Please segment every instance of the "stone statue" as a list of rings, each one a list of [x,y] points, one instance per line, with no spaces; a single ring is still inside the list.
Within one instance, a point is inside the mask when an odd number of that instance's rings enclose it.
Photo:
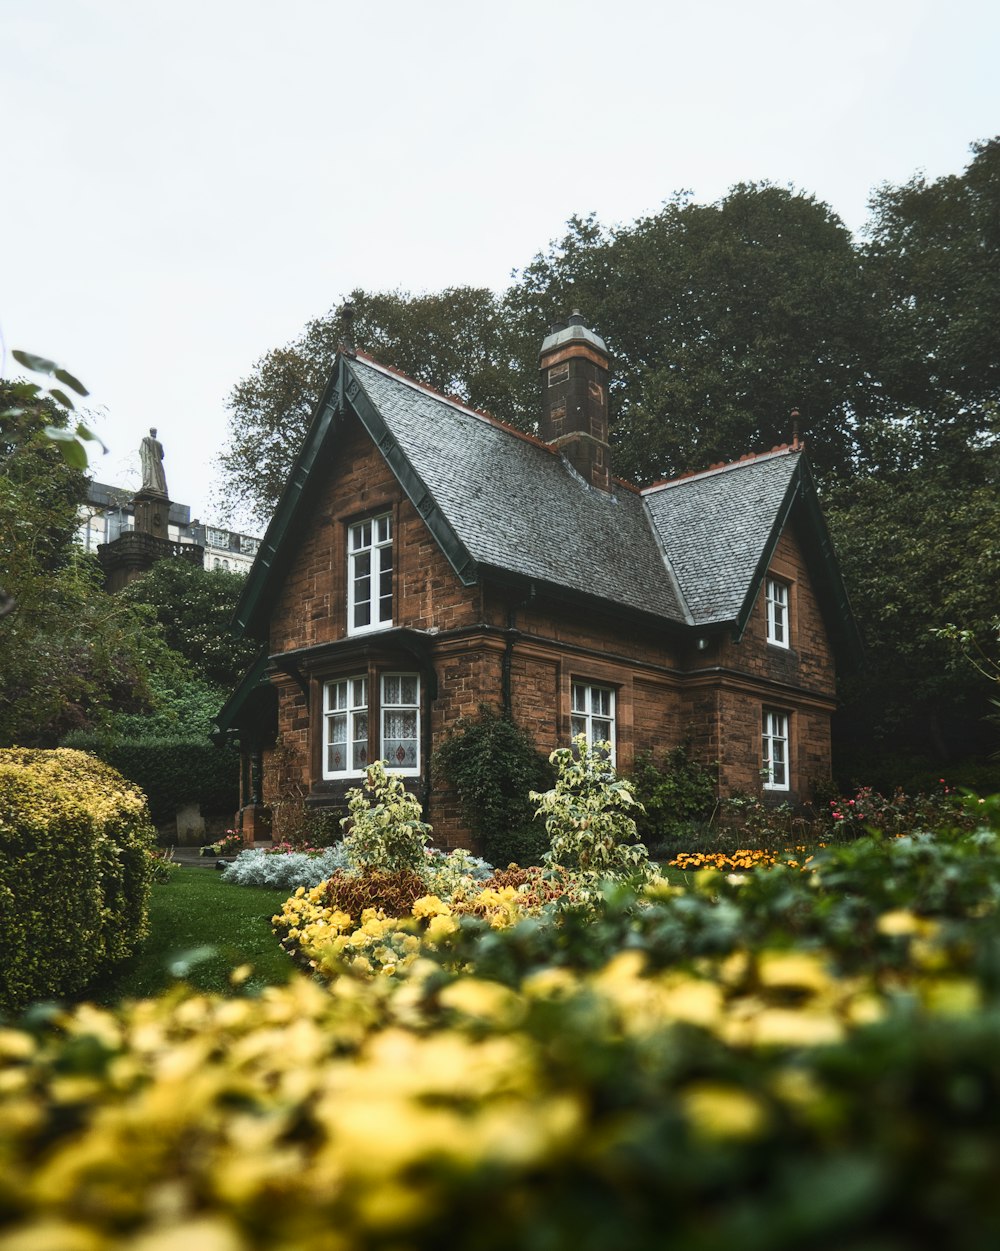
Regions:
[[[157,432],[155,428],[151,428],[148,436],[142,439],[140,450],[142,477],[141,491],[157,494],[167,498],[167,490],[163,462],[163,447],[156,437]]]

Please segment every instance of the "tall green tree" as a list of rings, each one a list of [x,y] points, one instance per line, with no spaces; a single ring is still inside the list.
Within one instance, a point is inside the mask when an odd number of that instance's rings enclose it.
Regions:
[[[984,719],[989,711],[990,686],[937,631],[950,624],[988,640],[997,610],[997,591],[1000,581],[1000,449],[988,448],[970,454],[977,463],[970,476],[980,480],[957,487],[947,466],[916,467],[906,472],[859,477],[825,494],[825,507],[833,539],[866,640],[865,668],[843,690],[847,702],[841,724],[846,757],[860,764],[878,755],[908,753],[943,762],[986,754],[997,745],[995,729]]]
[[[434,389],[506,419],[512,415],[507,381],[512,370],[507,351],[506,309],[503,301],[487,289],[463,287],[425,295],[396,292],[370,293],[356,288],[348,298],[354,309],[353,335],[357,346],[387,366],[397,368]],[[229,443],[221,458],[220,502],[231,511],[247,509],[260,525],[268,522],[331,371],[344,329],[337,307],[326,316],[309,322],[297,340],[266,354],[234,389],[229,399]]]
[[[877,368],[886,403],[892,408],[894,438],[911,462],[947,467],[957,481],[980,464],[965,457],[968,450],[1000,435],[1000,353],[997,349],[997,328],[1000,324],[1000,136],[972,146],[973,158],[963,173],[929,181],[920,174],[901,186],[885,185],[873,196],[867,242],[863,250],[864,273],[877,307],[873,344],[877,354]]]
[[[224,699],[257,656],[257,644],[232,634],[230,622],[244,583],[243,575],[222,569],[208,570],[178,558],[157,561],[150,570],[127,585],[119,594],[122,601],[148,608],[166,646],[183,659],[197,677],[220,691]]]
[[[0,745],[53,746],[65,732],[97,723],[111,706],[140,709],[148,695],[133,613],[102,592],[100,569],[73,544],[79,506],[85,498],[86,482],[80,470],[70,465],[45,432],[47,427],[65,428],[67,421],[61,410],[18,383],[0,382],[0,408],[5,414],[0,442],[0,584],[14,601],[12,611],[0,621]]]
[[[641,482],[708,465],[790,439],[792,408],[800,409],[799,432],[811,440],[811,455],[818,471],[851,472],[865,450],[859,431],[869,419],[871,381],[866,353],[868,305],[851,236],[830,208],[809,196],[765,184],[740,184],[717,204],[698,205],[676,196],[658,214],[617,230],[603,231],[593,218],[573,220],[566,238],[528,266],[507,297],[538,339],[538,323],[578,305],[607,341],[615,359],[611,417],[618,472]]]

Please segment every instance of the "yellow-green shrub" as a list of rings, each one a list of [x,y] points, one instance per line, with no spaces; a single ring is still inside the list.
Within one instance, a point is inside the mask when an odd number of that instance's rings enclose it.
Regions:
[[[144,934],[152,863],[147,851],[155,839],[144,795],[107,765],[85,753],[69,749],[42,751],[13,748],[0,750],[0,1010],[11,1012],[39,999],[75,994],[111,965],[130,955]]]
[[[512,986],[415,962],[407,979],[338,980],[334,995],[303,977],[255,998],[220,999],[183,991],[106,1011],[83,1005],[40,1030],[0,1030],[0,1251],[370,1251],[572,1246],[580,1251],[753,1247],[758,1250],[997,1246],[1000,1217],[995,1191],[1000,1083],[1000,1022],[989,986],[938,963],[915,970],[910,993],[902,999],[864,977],[837,978],[824,953],[766,949],[701,963],[698,969],[651,969],[643,952],[631,950],[587,973],[550,967]]]
[[[326,881],[309,890],[301,886],[285,903],[281,913],[272,917],[272,925],[284,950],[303,968],[334,981],[344,972],[365,976],[381,973],[393,975],[410,969],[425,947],[432,950],[460,927],[458,918],[464,915],[479,917],[496,930],[512,926],[538,908],[511,886],[497,888],[487,886],[465,899],[446,902],[431,894],[414,900],[408,916],[398,916],[376,907],[363,908],[352,917],[332,894]]]

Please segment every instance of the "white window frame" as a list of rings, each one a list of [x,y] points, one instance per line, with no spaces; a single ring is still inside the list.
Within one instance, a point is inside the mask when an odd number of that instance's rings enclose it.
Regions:
[[[762,712],[762,772],[764,789],[774,791],[790,791],[790,753],[789,714],[776,709],[764,708]]]
[[[365,673],[346,678],[334,679],[323,684],[323,713],[322,776],[324,780],[363,777],[366,767],[353,768],[355,743],[362,741],[357,734],[357,718],[362,715],[366,719],[367,727],[364,737],[368,759],[366,763],[370,763],[370,710],[368,696],[368,678]],[[345,757],[345,769],[332,769],[329,764],[329,750],[335,741],[344,743]],[[333,740],[331,736],[333,724],[344,724],[344,740]]]
[[[386,512],[348,526],[347,595],[347,634],[354,635],[371,632],[391,627],[393,618],[393,521],[391,512]],[[355,624],[356,610],[367,604],[369,619],[367,623]],[[359,585],[367,577],[369,594],[364,598],[358,598]],[[357,573],[363,557],[368,559],[368,575]],[[381,585],[386,575],[389,581],[389,596],[381,593]]]
[[[386,770],[404,776],[419,776],[421,769],[421,731],[422,727],[421,708],[421,682],[419,672],[382,672],[379,681],[380,705],[379,732],[379,755],[386,763]],[[416,763],[410,767],[401,767],[398,761],[390,758],[385,746],[387,741],[386,726],[387,715],[405,711],[415,713],[415,727]],[[386,683],[392,679],[412,679],[416,688],[415,699],[413,703],[389,702],[386,693]]]
[[[786,649],[790,648],[790,614],[789,603],[790,599],[788,583],[770,576],[766,580],[765,602],[766,606],[766,637],[769,644]]]
[[[592,748],[597,741],[609,741],[611,746],[611,762],[614,763],[616,755],[616,690],[612,687],[575,679],[571,683],[571,737],[575,738],[581,732],[585,734],[588,746]],[[606,734],[594,730],[595,723],[606,724],[609,730]]]

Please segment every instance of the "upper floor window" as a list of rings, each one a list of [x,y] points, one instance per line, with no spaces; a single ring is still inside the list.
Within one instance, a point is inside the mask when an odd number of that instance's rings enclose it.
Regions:
[[[788,763],[789,751],[788,714],[764,708],[762,726],[762,746],[763,784],[765,789],[774,790],[790,790]]]
[[[350,526],[348,540],[348,634],[378,629],[392,622],[392,586],[393,578],[392,515],[388,513]]]
[[[610,742],[612,761],[615,753],[615,691],[610,688],[575,681],[572,685],[571,710],[571,733],[574,738],[583,733],[589,746],[599,742]]]
[[[369,762],[368,682],[366,677],[355,677],[324,684],[324,742],[323,777],[362,776]]]
[[[769,576],[766,581],[766,635],[768,643],[785,648],[789,648],[789,592],[787,584]]]

